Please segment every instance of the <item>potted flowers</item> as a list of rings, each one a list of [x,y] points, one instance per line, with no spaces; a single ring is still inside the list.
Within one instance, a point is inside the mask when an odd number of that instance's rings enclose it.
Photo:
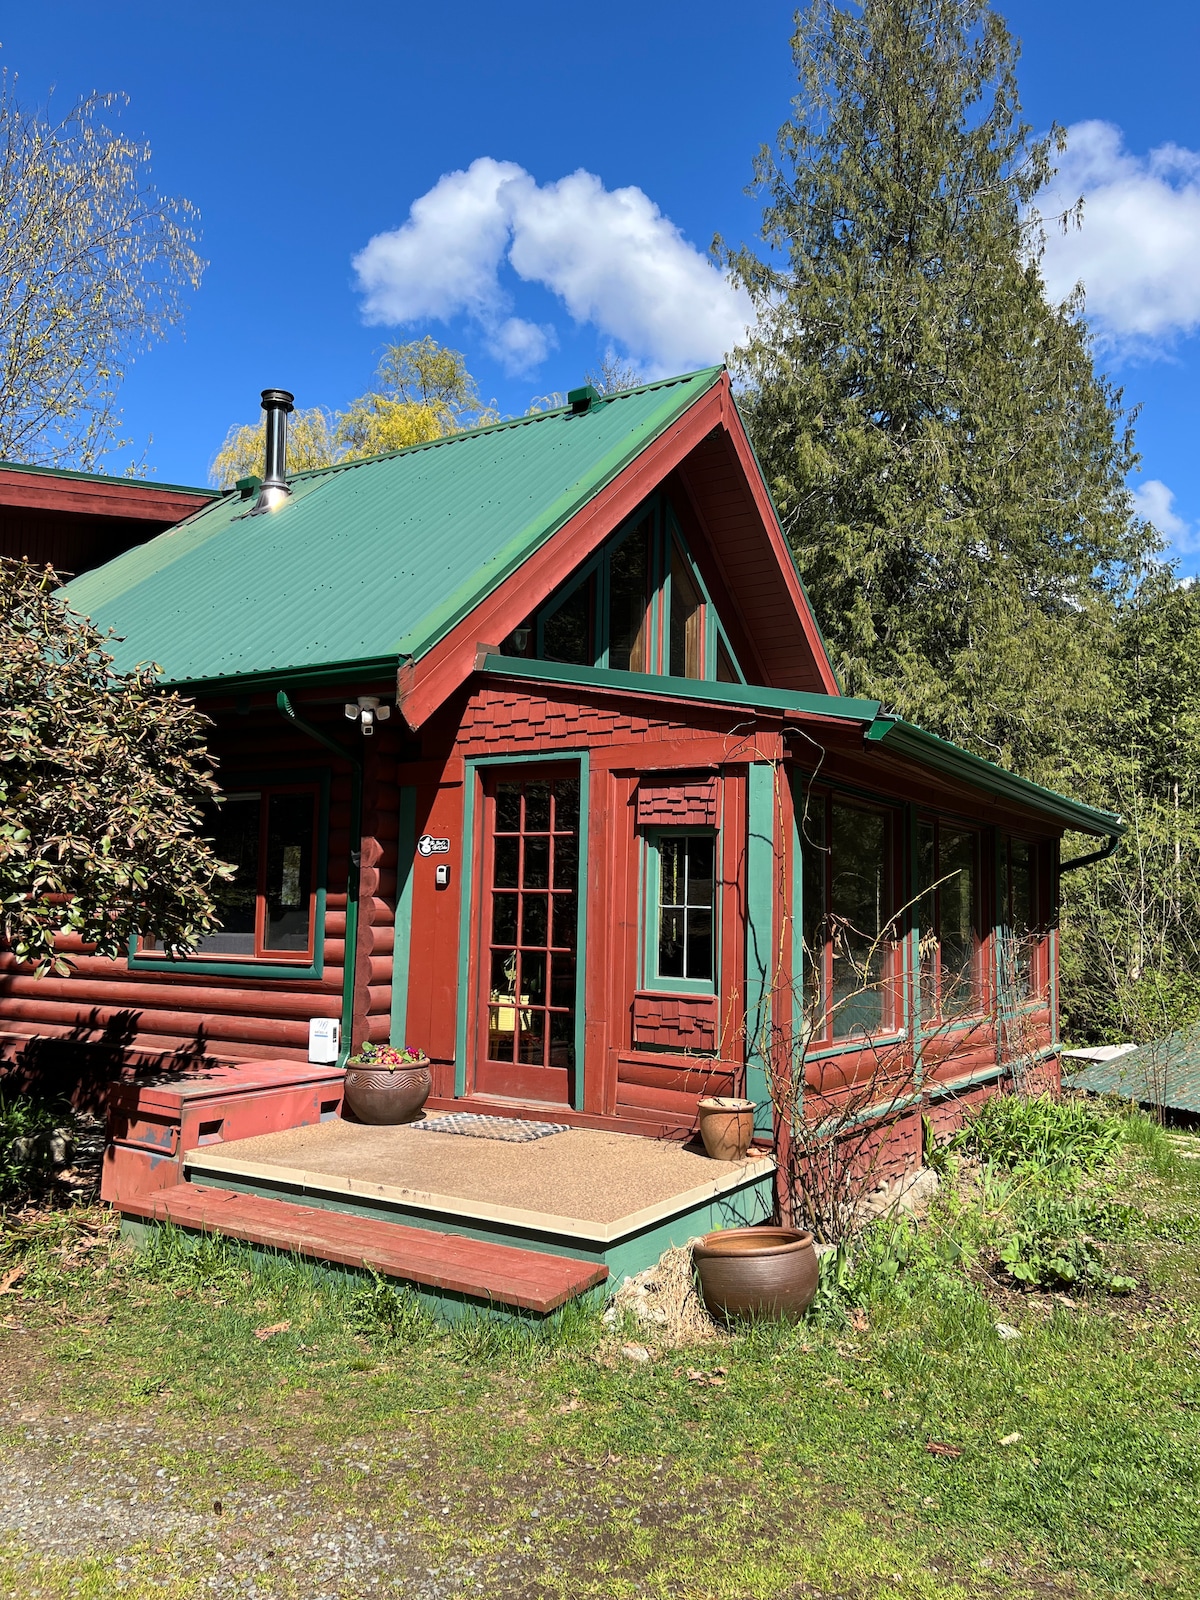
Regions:
[[[377,1125],[405,1123],[414,1120],[421,1112],[432,1086],[427,1054],[406,1046],[401,1048],[367,1042],[348,1060],[344,1088],[345,1103],[358,1121]]]

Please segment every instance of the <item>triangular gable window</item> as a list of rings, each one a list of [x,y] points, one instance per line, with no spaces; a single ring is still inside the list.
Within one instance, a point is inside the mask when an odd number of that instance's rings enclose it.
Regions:
[[[703,579],[667,502],[656,500],[625,524],[541,609],[528,630],[527,653],[542,659],[572,665],[734,683],[746,681]]]

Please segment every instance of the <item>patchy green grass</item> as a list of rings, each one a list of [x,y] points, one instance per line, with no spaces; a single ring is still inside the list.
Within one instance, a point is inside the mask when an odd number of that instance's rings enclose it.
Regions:
[[[1200,1139],[1172,1140],[1148,1123],[1123,1123],[1114,1161],[1089,1176],[1086,1158],[1051,1193],[1112,1216],[1098,1247],[1109,1271],[1137,1279],[1129,1295],[1022,1288],[999,1254],[1038,1186],[1021,1161],[972,1187],[951,1184],[924,1227],[879,1229],[827,1287],[816,1315],[798,1327],[755,1326],[726,1341],[631,1362],[592,1311],[571,1310],[541,1328],[470,1322],[439,1331],[412,1299],[377,1281],[352,1285],[286,1259],[259,1264],[220,1240],[186,1247],[166,1233],[141,1256],[121,1244],[99,1211],[44,1216],[6,1233],[0,1270],[26,1270],[0,1301],[0,1360],[9,1389],[0,1412],[0,1460],[21,1461],[29,1524],[0,1541],[0,1594],[109,1597],[238,1593],[286,1596],[388,1594],[760,1600],[842,1595],[885,1600],[1132,1593],[1190,1597],[1200,1592],[1200,1162],[1183,1158]],[[129,1516],[83,1542],[78,1508],[116,1502]]]

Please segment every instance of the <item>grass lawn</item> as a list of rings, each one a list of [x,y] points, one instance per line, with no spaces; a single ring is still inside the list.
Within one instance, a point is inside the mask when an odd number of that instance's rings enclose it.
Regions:
[[[1200,1137],[1171,1136],[1138,1121],[1106,1167],[1055,1182],[1102,1246],[1107,1268],[1138,1279],[1131,1294],[1020,1289],[997,1264],[998,1244],[1040,1180],[988,1169],[983,1183],[946,1182],[932,1218],[919,1230],[882,1228],[803,1325],[759,1328],[685,1350],[656,1350],[652,1331],[605,1328],[594,1311],[574,1310],[540,1333],[476,1322],[434,1330],[402,1294],[323,1276],[288,1260],[259,1263],[215,1241],[188,1248],[168,1236],[141,1255],[122,1242],[100,1208],[9,1217],[0,1252],[0,1595],[13,1597],[372,1596],[833,1597],[900,1598],[1200,1593],[1200,1159]],[[631,1338],[652,1349],[648,1362],[622,1354]]]

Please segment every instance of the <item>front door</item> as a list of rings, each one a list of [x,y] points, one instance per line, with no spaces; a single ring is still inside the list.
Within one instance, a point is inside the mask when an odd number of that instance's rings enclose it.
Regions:
[[[508,768],[489,774],[484,785],[480,963],[475,1088],[478,1093],[563,1105],[571,1103],[576,1069],[576,1023],[580,856],[579,848],[580,780],[577,768]]]

